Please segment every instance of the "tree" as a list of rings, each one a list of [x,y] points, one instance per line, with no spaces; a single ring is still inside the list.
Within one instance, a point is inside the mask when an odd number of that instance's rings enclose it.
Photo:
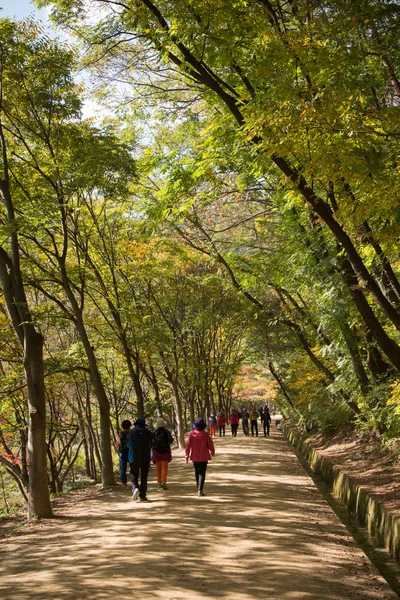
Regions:
[[[357,9],[345,2],[323,3],[310,7],[308,2],[289,3],[283,7],[274,2],[258,2],[218,3],[211,12],[201,3],[180,3],[178,7],[168,2],[143,0],[108,15],[91,36],[84,24],[83,14],[73,2],[71,12],[54,14],[63,24],[72,18],[87,40],[93,39],[92,56],[101,48],[102,64],[108,52],[113,63],[119,60],[126,73],[132,75],[128,57],[137,52],[143,38],[152,45],[163,60],[176,69],[176,74],[197,96],[199,92],[214,110],[226,109],[238,126],[237,137],[254,144],[256,164],[266,177],[279,173],[290,197],[302,198],[304,205],[321,219],[347,257],[348,264],[363,293],[372,297],[394,328],[400,328],[400,315],[393,301],[397,296],[398,282],[387,253],[380,243],[381,229],[388,220],[394,224],[389,201],[380,212],[367,210],[383,185],[396,189],[397,184],[391,164],[396,164],[394,95],[398,92],[395,61],[399,58],[395,50],[388,52],[399,15],[396,5],[377,2],[357,4]],[[362,315],[379,345],[396,367],[400,367],[399,345],[378,327],[379,319],[364,304]],[[359,238],[359,229],[367,226],[365,240],[374,251],[387,285],[376,279],[369,269]],[[218,132],[232,127],[232,122],[225,117],[219,120]],[[147,68],[157,75],[160,64],[148,57]],[[113,4],[105,0],[101,3],[106,9]]]
[[[0,58],[0,118],[1,168],[0,190],[3,207],[3,238],[8,240],[8,244],[0,246],[0,280],[7,311],[23,351],[23,361],[28,393],[29,426],[28,433],[29,475],[28,498],[28,518],[52,516],[47,474],[45,434],[46,418],[43,352],[43,337],[33,321],[27,300],[25,284],[21,268],[20,227],[18,222],[16,204],[14,198],[14,181],[13,166],[14,152],[13,141],[9,137],[9,117],[12,104],[15,104],[14,87],[23,86],[32,76],[32,70],[42,68],[49,63],[52,48],[39,43],[37,29],[29,23],[19,27],[7,20],[1,19],[0,24],[1,29]],[[17,94],[19,100],[18,109],[24,111],[24,94]],[[36,90],[37,98],[43,93],[43,87]],[[54,84],[58,80],[59,74],[54,73]]]

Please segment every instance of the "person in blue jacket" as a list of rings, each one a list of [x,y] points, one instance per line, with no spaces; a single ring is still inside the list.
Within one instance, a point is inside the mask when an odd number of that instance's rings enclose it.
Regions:
[[[129,432],[127,441],[132,485],[132,500],[147,501],[147,484],[151,458],[152,444],[153,435],[146,427],[146,423],[144,418],[140,417],[136,421],[133,428]]]

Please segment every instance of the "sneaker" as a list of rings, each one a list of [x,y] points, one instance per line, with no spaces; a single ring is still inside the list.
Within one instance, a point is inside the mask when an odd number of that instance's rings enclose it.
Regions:
[[[159,483],[158,486],[159,489],[162,489],[163,487],[162,483]]]
[[[133,489],[132,498],[134,501],[138,499],[139,495],[140,492],[138,488]]]
[[[123,487],[127,487],[127,483],[123,483],[121,484]]]
[[[198,496],[201,497],[205,496],[205,493],[203,491],[199,490],[198,492]]]
[[[148,498],[146,497],[142,498],[139,498],[138,501],[141,502],[149,502]]]
[[[162,489],[167,490],[168,488],[168,487],[165,481],[164,480],[161,484]]]

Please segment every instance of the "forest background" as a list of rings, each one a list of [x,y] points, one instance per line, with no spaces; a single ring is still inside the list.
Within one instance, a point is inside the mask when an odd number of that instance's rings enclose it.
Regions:
[[[0,279],[2,294],[0,305],[0,483],[5,516],[18,509],[22,497],[31,517],[52,515],[50,496],[84,478],[114,484],[113,443],[122,418],[165,416],[180,446],[195,416],[226,412],[238,405],[273,403],[306,428],[330,432],[350,426],[378,432],[383,445],[396,446],[399,435],[400,305],[399,258],[399,120],[400,4],[394,1],[254,0],[113,1],[105,0],[58,0],[51,3],[51,17],[64,34],[49,36],[35,20],[0,19],[0,151]],[[102,106],[99,116],[84,119],[83,107],[88,98]]]

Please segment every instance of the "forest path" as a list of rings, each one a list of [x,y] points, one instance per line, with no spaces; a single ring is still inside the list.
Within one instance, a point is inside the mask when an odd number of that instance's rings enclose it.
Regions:
[[[224,600],[277,599],[354,600],[386,600],[398,598],[374,568],[318,491],[279,432],[274,430],[270,438],[216,437],[216,458],[209,465],[205,487],[206,497],[197,498],[192,464],[186,465],[181,451],[176,451],[169,473],[169,491],[158,490],[154,481],[155,469],[150,471],[149,503],[133,503],[130,488],[78,491],[66,496],[57,503],[56,512],[59,518],[24,528],[19,534],[2,540],[0,548],[0,597],[4,600],[96,600],[125,598],[181,600],[219,599]]]

